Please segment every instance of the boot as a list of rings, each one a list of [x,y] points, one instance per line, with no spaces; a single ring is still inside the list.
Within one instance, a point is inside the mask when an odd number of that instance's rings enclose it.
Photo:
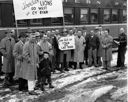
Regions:
[[[77,63],[76,62],[72,63],[74,64],[74,69],[78,68],[77,67]]]
[[[49,88],[53,88],[55,87],[51,84],[50,83]]]
[[[83,66],[83,62],[80,62],[79,65],[80,69],[83,69],[82,64]]]

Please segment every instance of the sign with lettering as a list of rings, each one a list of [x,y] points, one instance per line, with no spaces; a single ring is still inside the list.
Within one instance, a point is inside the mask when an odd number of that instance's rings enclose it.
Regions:
[[[63,17],[63,11],[62,0],[13,0],[14,9],[15,13],[15,18],[16,20],[31,19],[43,18],[58,17]]]
[[[60,51],[61,50],[68,50],[75,49],[75,37],[74,36],[70,36],[68,37],[61,37],[58,41]]]

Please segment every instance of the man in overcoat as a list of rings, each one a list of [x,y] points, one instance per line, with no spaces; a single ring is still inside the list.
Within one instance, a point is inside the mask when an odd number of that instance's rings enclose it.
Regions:
[[[103,66],[105,68],[103,69],[110,70],[112,57],[112,46],[113,40],[112,36],[109,35],[109,29],[107,29],[104,31],[104,35],[101,42],[103,50],[102,53]]]
[[[74,62],[76,62],[75,69],[77,65],[80,69],[84,68],[82,66],[84,63],[84,55],[85,43],[85,39],[82,35],[82,31],[80,30],[78,30],[77,35],[75,38],[75,47],[76,47],[74,51]]]
[[[22,91],[26,89],[26,86],[24,85],[27,85],[27,80],[23,79],[21,75],[20,77],[22,68],[23,60],[23,48],[26,38],[26,34],[23,32],[22,31],[19,35],[19,40],[15,45],[13,50],[13,54],[15,59],[15,72],[14,79],[20,80],[18,81],[19,83],[19,90]]]
[[[36,95],[38,94],[34,91],[35,85],[37,78],[37,68],[39,67],[38,62],[39,64],[39,60],[38,47],[36,41],[36,35],[35,33],[31,33],[29,37],[30,37],[29,40],[30,41],[27,41],[23,47],[23,59],[24,57],[23,64],[21,74],[20,76],[22,76],[22,78],[27,80],[28,82],[28,90],[30,95]]]
[[[12,34],[11,29],[9,29],[5,32],[6,36],[6,37],[1,40],[0,47],[0,52],[2,53],[3,57],[3,65],[2,70],[5,74],[5,78],[3,83],[3,87],[7,87],[12,84],[13,80],[14,70],[15,68],[14,67],[15,63],[14,65],[13,49],[15,44],[15,42],[14,38],[11,37],[11,32]]]

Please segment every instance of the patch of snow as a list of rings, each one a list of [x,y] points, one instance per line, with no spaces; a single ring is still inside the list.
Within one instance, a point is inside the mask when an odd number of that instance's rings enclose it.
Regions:
[[[97,74],[104,72],[102,71],[89,71],[91,72],[86,73],[88,72],[81,72],[80,74],[74,75],[64,78],[57,80],[54,82],[53,81],[53,85],[55,85],[57,89],[61,88],[68,85],[78,81],[84,80],[83,79]]]
[[[105,86],[95,90],[90,97],[90,101],[88,102],[95,102],[96,100],[97,99],[105,94],[106,94],[115,87],[112,85],[108,85],[110,86]]]
[[[115,100],[119,99],[120,97],[126,94],[127,94],[127,87],[122,87],[124,88],[119,88],[118,90],[111,94],[112,95],[111,98]]]

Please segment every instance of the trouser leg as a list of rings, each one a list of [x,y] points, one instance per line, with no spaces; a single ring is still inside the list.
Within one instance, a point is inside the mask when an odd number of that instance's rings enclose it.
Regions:
[[[103,67],[106,68],[107,68],[107,63],[106,65],[107,61],[103,61]]]
[[[27,89],[26,84],[27,86],[27,80],[20,78],[19,79],[19,90],[21,91]]]
[[[52,84],[51,75],[48,75],[47,78],[49,86],[53,85]]]
[[[47,76],[42,76],[41,79],[41,85],[40,83],[41,87],[40,85],[42,91],[44,91],[44,86],[47,78],[45,77]]]
[[[9,77],[9,73],[5,73],[5,77],[3,83],[4,86],[9,86],[10,84]]]
[[[82,64],[83,66],[84,62],[80,62],[79,65],[80,69],[83,69]]]
[[[89,64],[90,67],[92,64],[92,59],[93,61],[92,56],[92,49],[91,47],[88,51]]]
[[[74,69],[78,68],[77,67],[77,62],[72,63],[74,64]]]
[[[107,61],[107,68],[110,68],[111,66],[111,61]]]
[[[28,90],[30,91],[34,91],[35,85],[35,81],[32,81],[28,80]]]
[[[99,55],[97,58],[97,62],[99,66],[103,66],[102,65],[101,57]]]
[[[122,49],[122,52],[120,56],[121,56],[121,67],[124,67],[125,57],[126,50],[124,49]]]
[[[92,51],[94,60],[94,65],[97,66],[97,49],[95,49]]]

